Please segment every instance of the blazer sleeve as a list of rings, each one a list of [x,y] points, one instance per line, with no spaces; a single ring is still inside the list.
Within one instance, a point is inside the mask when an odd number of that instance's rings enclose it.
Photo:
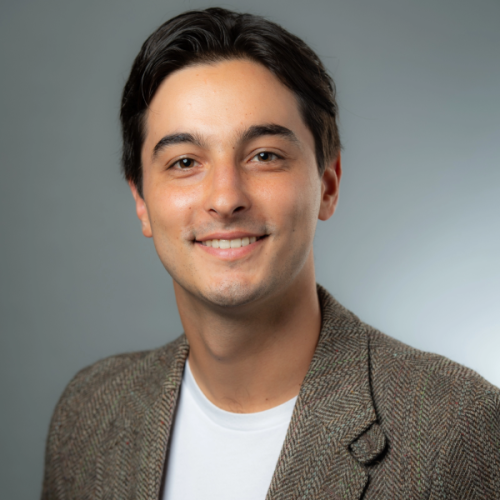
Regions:
[[[68,474],[65,470],[65,454],[64,449],[66,444],[72,435],[72,431],[78,414],[78,404],[81,398],[86,379],[91,367],[87,367],[79,372],[75,376],[66,387],[57,404],[52,416],[46,443],[45,456],[44,473],[41,500],[61,500],[67,498],[65,483]]]
[[[443,499],[454,500],[489,500],[500,499],[500,391],[496,388],[483,381],[470,391],[471,395],[468,402],[457,402],[458,407],[454,424],[451,428],[450,434],[441,448],[433,475],[433,486],[430,500],[439,500]]]

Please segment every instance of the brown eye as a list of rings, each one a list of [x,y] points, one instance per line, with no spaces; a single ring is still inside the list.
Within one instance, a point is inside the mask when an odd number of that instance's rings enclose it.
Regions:
[[[188,158],[184,158],[178,161],[179,168],[180,166],[182,169],[191,167],[194,165],[194,161],[192,159]]]
[[[278,157],[276,154],[268,152],[259,152],[255,157],[258,161],[263,162],[269,162],[277,159]]]
[[[174,168],[178,169],[185,170],[192,168],[196,165],[196,161],[190,158],[186,157],[176,161],[176,162],[172,164],[170,168]]]

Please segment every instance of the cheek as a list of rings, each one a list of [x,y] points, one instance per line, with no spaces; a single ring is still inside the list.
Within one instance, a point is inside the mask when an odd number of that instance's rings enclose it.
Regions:
[[[266,196],[266,202],[269,212],[276,221],[277,225],[277,229],[283,228],[286,233],[291,232],[304,238],[313,237],[316,225],[320,202],[320,183],[305,176],[298,178],[290,179],[286,182],[282,182],[273,189],[262,189]]]
[[[159,255],[164,262],[174,256],[176,248],[191,240],[193,221],[193,215],[195,211],[195,207],[196,195],[191,192],[193,190],[179,189],[158,189],[150,193],[148,208],[150,218],[154,244]]]
[[[159,189],[150,193],[148,210],[149,210],[154,245],[157,253],[163,265],[167,271],[174,279],[181,271],[186,272],[187,263],[183,257],[186,253],[185,245],[191,240],[194,208],[194,200],[190,193],[177,189]]]

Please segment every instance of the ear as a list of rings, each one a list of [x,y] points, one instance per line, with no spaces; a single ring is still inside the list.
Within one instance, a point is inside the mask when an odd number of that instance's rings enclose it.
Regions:
[[[318,217],[321,220],[326,221],[332,216],[335,211],[338,201],[340,180],[342,175],[341,160],[340,152],[336,159],[327,164],[321,179],[322,186],[321,189],[321,202]]]
[[[136,213],[141,223],[142,228],[142,232],[145,237],[152,238],[152,232],[148,213],[146,204],[143,198],[139,193],[135,184],[129,181],[128,183],[136,204]]]

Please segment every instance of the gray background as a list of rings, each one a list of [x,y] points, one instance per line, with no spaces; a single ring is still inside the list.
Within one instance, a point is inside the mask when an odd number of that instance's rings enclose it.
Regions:
[[[500,258],[500,60],[500,2],[496,0],[382,0],[234,1],[218,5],[265,15],[302,37],[320,54],[336,80],[340,107],[344,173],[339,210],[331,221],[319,225],[316,241],[317,280],[363,319],[391,335],[421,349],[438,352],[473,368],[500,386]],[[1,1],[0,34],[1,301],[0,374],[0,497],[11,500],[38,497],[42,477],[44,442],[51,413],[63,388],[78,369],[110,354],[159,346],[181,333],[171,282],[155,254],[152,242],[142,237],[130,194],[119,173],[120,137],[118,123],[119,97],[132,61],[146,35],[170,17],[187,9],[215,4],[201,1],[60,0],[30,1]]]

